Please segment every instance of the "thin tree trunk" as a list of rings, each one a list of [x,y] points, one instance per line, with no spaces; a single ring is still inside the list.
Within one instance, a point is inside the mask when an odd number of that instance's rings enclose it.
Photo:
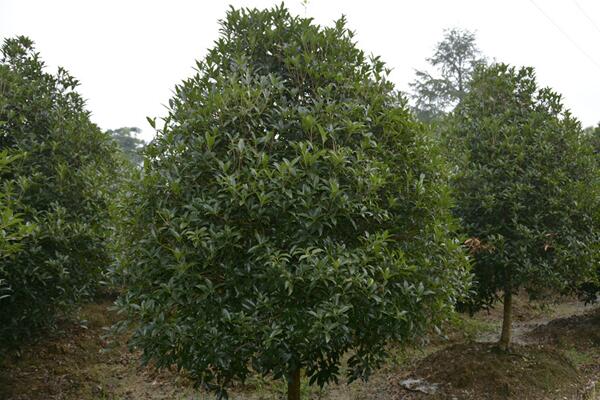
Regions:
[[[500,336],[499,346],[501,349],[506,351],[510,347],[511,337],[512,313],[512,291],[509,286],[504,290],[503,318],[502,329],[501,338]]]
[[[290,380],[288,381],[287,396],[287,400],[300,400],[300,394],[301,380],[300,367],[291,372]]]

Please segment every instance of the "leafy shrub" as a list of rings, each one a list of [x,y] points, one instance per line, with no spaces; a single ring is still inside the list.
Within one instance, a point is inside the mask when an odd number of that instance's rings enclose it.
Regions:
[[[115,148],[108,135],[91,123],[82,98],[76,92],[77,81],[61,68],[55,76],[44,72],[44,65],[29,39],[20,37],[4,41],[0,63],[0,150],[5,154],[19,154],[18,159],[2,164],[0,188],[12,198],[10,213],[36,228],[20,241],[20,251],[8,257],[0,257],[0,276],[2,295],[0,302],[0,345],[7,345],[30,335],[50,322],[58,311],[64,310],[71,304],[92,293],[110,259],[106,246],[109,230],[107,222],[108,182],[112,172],[112,161]]]
[[[355,45],[343,18],[328,29],[313,24],[310,19],[294,17],[283,7],[264,11],[231,9],[222,23],[221,36],[204,61],[197,63],[198,73],[178,86],[163,128],[147,149],[143,178],[126,207],[133,212],[123,228],[126,246],[120,269],[129,291],[119,302],[137,326],[131,342],[144,350],[144,359],[162,367],[173,365],[186,369],[197,381],[220,389],[253,373],[287,378],[292,397],[297,387],[301,367],[312,383],[322,384],[337,379],[341,357],[350,350],[349,379],[368,376],[383,358],[387,341],[410,342],[447,317],[469,281],[465,256],[457,241],[450,239],[453,229],[444,163],[435,142],[408,110],[405,99],[395,91],[379,58],[368,59]]]

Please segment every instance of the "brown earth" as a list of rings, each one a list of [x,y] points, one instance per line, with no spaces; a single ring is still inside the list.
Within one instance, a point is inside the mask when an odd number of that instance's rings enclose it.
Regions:
[[[587,387],[591,388],[596,386],[597,398],[600,398],[600,308],[595,308],[583,314],[560,318],[551,321],[547,324],[536,327],[535,329],[528,333],[528,339],[554,346],[561,349],[578,367],[583,372],[587,379]]]
[[[420,388],[407,390],[400,381],[396,383],[401,385],[396,399],[461,399],[502,400],[513,399],[518,400],[572,399],[576,397],[582,387],[583,381],[578,370],[572,362],[556,350],[542,346],[528,346],[514,345],[509,352],[501,351],[495,344],[483,343],[452,345],[427,357],[420,362],[411,375],[415,379],[419,379],[427,383],[429,394],[422,393]]]
[[[593,308],[583,314],[576,315],[555,319],[532,330],[527,336],[533,339],[544,343],[548,343],[562,347],[573,347],[583,349],[596,349],[600,350],[600,308]]]
[[[514,345],[509,352],[502,352],[494,345],[498,339],[502,305],[498,305],[488,312],[483,312],[470,319],[462,319],[462,323],[468,323],[453,337],[463,339],[458,343],[447,346],[426,357],[407,372],[398,376],[390,383],[396,387],[395,398],[404,400],[423,399],[444,399],[459,400],[482,399],[498,400],[503,399],[528,400],[600,399],[600,394],[596,387],[600,378],[600,306],[588,307],[574,299],[565,299],[552,305],[530,304],[522,297],[516,302],[515,313],[518,317],[513,324]],[[477,328],[474,335],[466,335],[473,324]]]
[[[111,338],[110,341],[117,341],[116,348],[109,345],[107,328],[117,321],[117,314],[109,310],[112,303],[109,299],[98,303],[83,306],[77,321],[62,321],[57,332],[17,353],[11,355],[0,367],[0,399],[11,400],[66,400],[117,399],[121,400],[138,399],[177,399],[186,394],[186,389],[177,389],[188,385],[180,385],[178,381],[182,379],[174,375],[153,373],[148,369],[140,368],[137,354],[128,352],[124,342],[125,337]]]

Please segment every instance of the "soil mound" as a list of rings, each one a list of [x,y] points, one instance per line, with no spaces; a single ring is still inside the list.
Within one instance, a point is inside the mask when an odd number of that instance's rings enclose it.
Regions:
[[[584,314],[561,318],[553,320],[544,325],[539,326],[530,332],[529,336],[538,340],[544,343],[550,343],[561,347],[588,348],[593,347],[600,348],[600,308],[596,308]]]
[[[531,400],[576,398],[583,383],[582,377],[571,361],[555,350],[542,346],[522,346],[516,345],[508,352],[502,351],[492,344],[484,343],[470,343],[453,345],[430,355],[421,361],[412,373],[411,378],[399,381],[398,399],[453,399],[504,400],[508,399]],[[414,380],[419,380],[420,385],[414,385]]]

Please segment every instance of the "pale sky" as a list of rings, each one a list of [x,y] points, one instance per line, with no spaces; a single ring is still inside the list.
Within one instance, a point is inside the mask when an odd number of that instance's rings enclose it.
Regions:
[[[224,18],[228,5],[267,8],[281,2],[270,0],[191,1],[115,0],[0,0],[0,39],[18,35],[30,36],[52,72],[59,65],[64,67],[82,83],[79,90],[86,99],[93,121],[104,129],[138,125],[143,131],[143,137],[148,140],[154,133],[145,116],[162,117],[175,84],[192,75],[194,60],[203,58],[218,35],[218,19]],[[428,0],[398,1],[310,0],[305,9],[300,0],[285,1],[292,13],[313,17],[320,25],[330,25],[343,14],[347,16],[349,27],[356,31],[358,44],[366,52],[381,56],[393,70],[391,78],[400,90],[409,91],[408,83],[414,79],[414,69],[426,67],[425,58],[431,55],[445,28],[458,27],[476,31],[479,48],[489,58],[519,66],[535,66],[540,83],[563,94],[565,103],[585,126],[596,124],[600,116],[600,0]]]

